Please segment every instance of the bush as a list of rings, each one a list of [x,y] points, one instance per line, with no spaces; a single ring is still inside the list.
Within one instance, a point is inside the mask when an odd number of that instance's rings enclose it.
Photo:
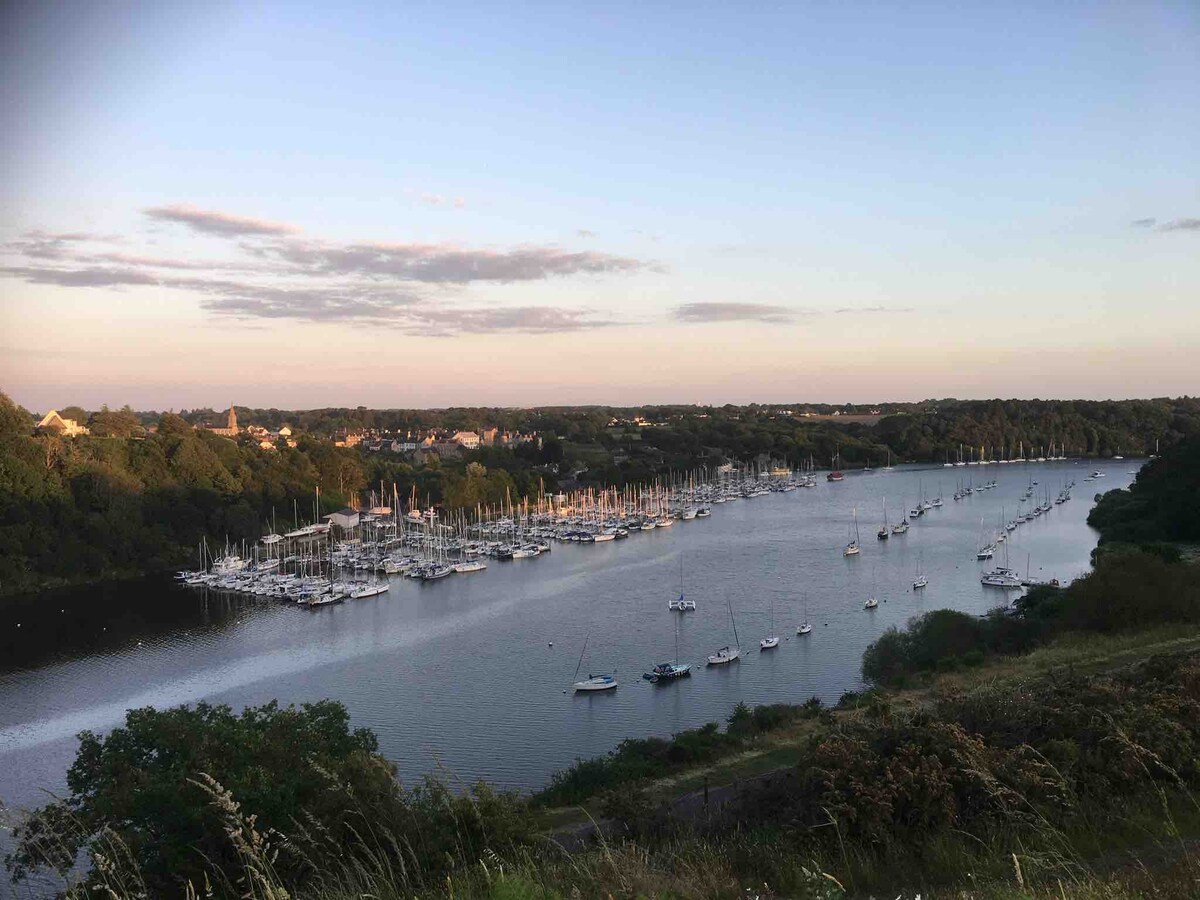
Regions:
[[[19,881],[41,866],[68,872],[81,850],[94,858],[84,886],[100,889],[106,871],[95,860],[119,845],[133,859],[150,896],[182,896],[188,883],[198,887],[214,876],[219,890],[233,890],[246,858],[229,831],[231,821],[264,838],[279,854],[270,861],[272,876],[294,887],[331,866],[382,852],[368,837],[383,831],[390,835],[388,846],[416,883],[439,874],[464,856],[472,860],[487,846],[506,846],[530,840],[533,828],[513,794],[498,794],[482,784],[463,797],[452,794],[444,785],[430,779],[409,792],[401,789],[390,763],[376,753],[376,737],[366,729],[350,730],[347,710],[339,703],[324,701],[295,708],[272,703],[235,714],[227,707],[203,703],[160,711],[148,708],[129,711],[124,724],[103,738],[83,731],[77,757],[68,774],[70,796],[36,811],[16,829],[16,850],[6,861]]]

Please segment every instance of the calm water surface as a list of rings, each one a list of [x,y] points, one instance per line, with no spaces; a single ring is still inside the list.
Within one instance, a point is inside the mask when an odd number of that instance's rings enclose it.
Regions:
[[[348,706],[355,725],[370,726],[405,780],[437,769],[462,780],[483,778],[503,786],[534,790],[575,759],[603,753],[628,736],[663,735],[725,717],[736,703],[799,702],[815,695],[827,702],[858,686],[862,650],[886,628],[927,610],[947,607],[980,614],[1003,601],[1006,592],[981,587],[975,553],[981,526],[997,529],[1002,512],[1011,519],[1030,479],[1054,496],[1068,478],[1077,481],[1072,501],[1023,526],[1009,538],[1010,563],[1037,576],[1069,579],[1085,572],[1097,536],[1084,523],[1096,492],[1127,486],[1139,461],[1036,464],[964,469],[899,468],[847,475],[845,482],[715,506],[713,516],[599,545],[562,545],[539,559],[489,563],[488,571],[427,583],[396,577],[388,594],[315,611],[158,585],[141,585],[50,595],[0,608],[0,799],[13,806],[37,805],[49,791],[62,791],[80,729],[111,729],[131,707],[211,700],[232,705],[338,699]],[[745,657],[727,668],[697,669],[691,679],[654,687],[639,678],[653,663],[674,658],[674,614],[666,604],[678,591],[681,553],[686,591],[699,610],[679,617],[679,659],[697,664],[733,639],[727,603],[731,604]],[[585,638],[589,639],[584,671],[616,671],[622,683],[615,693],[566,695]],[[876,540],[885,497],[892,522],[915,503],[923,491],[946,502],[885,543]],[[951,498],[958,479],[998,479],[999,487],[956,502]],[[864,552],[849,560],[841,555],[856,507]],[[769,631],[772,606],[780,648],[760,654],[756,642]],[[923,593],[910,590],[919,556],[931,583]],[[806,610],[815,630],[804,638],[794,633]],[[1108,477],[1086,484],[1083,477],[1098,466]],[[874,592],[881,604],[864,612],[863,601]]]

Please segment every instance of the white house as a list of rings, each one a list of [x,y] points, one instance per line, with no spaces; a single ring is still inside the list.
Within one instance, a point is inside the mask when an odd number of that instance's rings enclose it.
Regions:
[[[55,432],[65,437],[71,437],[89,434],[87,426],[80,425],[76,420],[63,418],[56,410],[50,410],[37,425],[36,429]]]

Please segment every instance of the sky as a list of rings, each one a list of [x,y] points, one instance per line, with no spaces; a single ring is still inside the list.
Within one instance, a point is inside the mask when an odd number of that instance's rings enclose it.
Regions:
[[[0,389],[33,411],[71,404],[169,408],[602,404],[916,400],[929,397],[1135,397],[1200,394],[1200,4],[1179,3],[415,3],[9,2],[0,5]]]

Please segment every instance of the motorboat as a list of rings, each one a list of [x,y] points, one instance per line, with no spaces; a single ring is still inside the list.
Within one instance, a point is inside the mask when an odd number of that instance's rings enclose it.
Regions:
[[[657,683],[689,676],[691,672],[691,664],[661,663],[653,667],[650,673],[643,673],[643,678],[652,683]]]

